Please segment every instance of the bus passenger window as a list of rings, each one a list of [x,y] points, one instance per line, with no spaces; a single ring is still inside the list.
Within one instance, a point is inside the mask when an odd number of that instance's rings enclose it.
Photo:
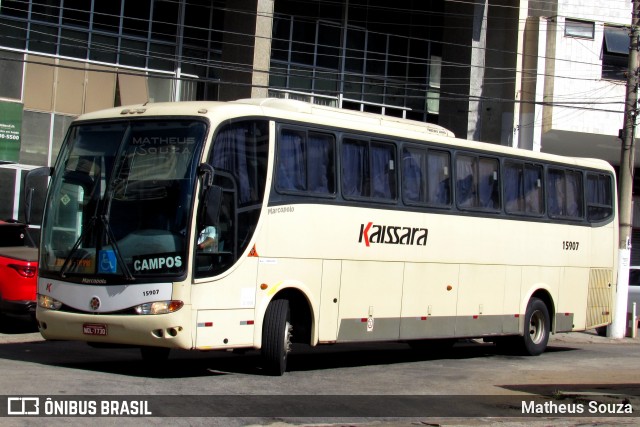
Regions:
[[[498,160],[489,158],[466,155],[460,155],[456,157],[456,201],[459,208],[472,208],[484,210],[496,210],[500,208]]]
[[[278,145],[278,161],[277,188],[280,190],[294,190],[301,191],[306,190],[306,172],[305,149],[302,133],[286,130],[282,130]]]
[[[428,186],[428,203],[435,205],[441,205],[445,206],[451,204],[451,180],[449,171],[450,169],[450,156],[448,152],[440,151],[428,150],[428,176],[427,180]]]
[[[476,165],[476,160],[474,157],[466,156],[458,156],[456,159],[456,201],[459,207],[464,208],[476,207],[475,198],[476,185],[474,180]]]
[[[543,211],[542,194],[542,167],[538,165],[524,164],[520,162],[506,160],[505,163],[504,174],[505,172],[504,185],[505,209],[507,213],[523,214],[530,215],[541,215]]]
[[[480,158],[478,163],[479,169],[479,187],[478,191],[479,199],[479,207],[491,209],[499,209],[499,184],[498,161],[494,159]]]
[[[565,170],[549,169],[547,177],[548,207],[550,216],[561,217],[573,219],[579,219],[583,218],[583,199],[582,176],[581,172]]]
[[[420,203],[424,202],[425,196],[424,198],[423,172],[425,169],[424,165],[425,161],[425,154],[424,150],[405,148],[403,150],[402,188],[404,200],[410,203]]]
[[[609,175],[589,173],[587,175],[586,197],[587,201],[587,217],[589,221],[594,222],[605,220],[611,216],[613,212],[612,193],[612,180]]]
[[[541,215],[543,212],[544,203],[543,202],[542,177],[542,167],[537,165],[525,165],[524,188],[525,203],[524,208],[526,213],[536,215]]]
[[[349,139],[344,139],[342,146],[342,191],[344,196],[351,197],[368,197],[377,199],[396,200],[395,148],[393,144],[365,141]]]
[[[372,197],[386,199],[396,199],[395,160],[395,153],[394,146],[390,144],[381,144],[375,143],[371,145],[371,169]]]
[[[365,197],[369,197],[369,174],[370,176],[368,153],[368,145],[365,141],[345,140],[342,145],[342,191],[345,196]]]
[[[307,187],[308,191],[314,193],[335,194],[335,140],[333,135],[314,133],[309,133],[307,143],[307,164],[308,162]]]
[[[325,194],[335,194],[334,153],[335,141],[333,135],[296,131],[285,129],[280,134],[278,145],[278,160],[276,186],[277,190],[288,192],[307,192]]]

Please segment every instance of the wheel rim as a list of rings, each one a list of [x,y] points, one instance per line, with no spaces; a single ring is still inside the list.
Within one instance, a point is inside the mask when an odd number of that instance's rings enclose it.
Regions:
[[[285,322],[285,326],[283,354],[282,353],[283,360],[286,360],[288,354],[291,350],[291,346],[292,330],[293,328],[291,324],[290,324],[289,321]]]
[[[544,340],[546,332],[545,327],[545,322],[543,313],[539,310],[535,310],[532,314],[529,327],[529,332],[532,343],[539,344]]]

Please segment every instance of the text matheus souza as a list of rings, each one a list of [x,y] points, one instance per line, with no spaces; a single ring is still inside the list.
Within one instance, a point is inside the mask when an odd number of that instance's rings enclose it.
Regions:
[[[590,401],[587,403],[558,403],[550,401],[542,403],[531,401],[522,401],[522,414],[529,414],[554,415],[564,414],[566,415],[577,414],[618,415],[623,414],[633,414],[633,408],[631,403],[602,403],[595,401]]]

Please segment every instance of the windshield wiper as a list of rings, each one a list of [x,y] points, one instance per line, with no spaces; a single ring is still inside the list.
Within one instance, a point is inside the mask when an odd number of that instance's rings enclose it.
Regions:
[[[115,177],[109,184],[109,187],[104,199],[104,211],[100,218],[105,232],[109,241],[108,243],[111,245],[119,263],[120,263],[126,279],[134,282],[135,278],[125,262],[122,256],[115,237],[110,226],[109,216],[110,217],[111,204],[116,187],[123,179]]]
[[[81,243],[86,236],[89,231],[92,230],[95,224],[97,218],[94,214],[90,220],[88,226],[84,227],[82,232],[76,241],[74,245],[67,256],[60,270],[60,276],[63,278],[67,278],[66,273],[70,265],[72,257],[77,251]]]

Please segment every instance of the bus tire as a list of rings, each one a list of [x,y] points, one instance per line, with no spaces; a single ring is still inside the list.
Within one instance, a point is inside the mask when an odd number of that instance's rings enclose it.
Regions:
[[[290,321],[290,314],[289,301],[284,299],[279,299],[271,302],[266,311],[263,325],[261,354],[263,361],[263,367],[266,373],[277,376],[283,375],[286,369],[288,354],[291,348],[292,328]]]
[[[549,339],[550,331],[550,318],[547,306],[542,300],[534,297],[529,302],[525,313],[524,326],[521,349],[523,354],[533,356],[539,355],[545,351]]]
[[[155,364],[164,362],[168,359],[170,352],[170,348],[160,347],[142,346],[144,347],[140,347],[141,356],[144,362],[149,362]]]

